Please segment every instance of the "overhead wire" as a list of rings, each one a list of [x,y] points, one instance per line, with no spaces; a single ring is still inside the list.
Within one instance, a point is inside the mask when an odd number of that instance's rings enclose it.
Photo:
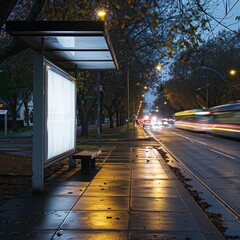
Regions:
[[[208,13],[204,10],[203,10],[206,15],[218,23],[212,28],[211,29],[211,33],[209,33],[205,36],[204,40],[211,34],[213,34],[214,37],[214,33],[213,31],[220,25],[227,29],[228,30],[234,32],[234,30],[233,30],[224,24],[222,23],[234,8],[238,3],[240,0],[237,0],[229,10],[228,12],[226,8],[226,12],[225,15],[221,20],[217,20],[215,17]],[[200,4],[198,0],[195,0],[199,3],[197,4]]]

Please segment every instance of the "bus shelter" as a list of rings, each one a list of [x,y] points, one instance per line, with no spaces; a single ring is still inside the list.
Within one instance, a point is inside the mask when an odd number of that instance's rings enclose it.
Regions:
[[[33,127],[32,180],[32,186],[33,192],[42,192],[44,187],[44,168],[49,165],[74,153],[76,148],[76,81],[78,70],[93,70],[98,72],[97,77],[97,87],[99,96],[100,71],[109,70],[114,70],[118,68],[117,61],[115,55],[107,30],[103,21],[8,21],[6,24],[6,29],[9,34],[37,52],[34,61],[33,91],[34,111],[33,116],[34,122]],[[75,78],[70,74],[75,72]],[[98,106],[100,106],[99,99],[98,100]]]

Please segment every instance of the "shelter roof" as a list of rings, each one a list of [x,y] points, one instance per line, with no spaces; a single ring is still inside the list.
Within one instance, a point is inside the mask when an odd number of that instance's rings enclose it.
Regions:
[[[6,31],[13,36],[21,41],[28,46],[38,52],[42,52],[45,56],[65,70],[74,70],[76,67],[83,70],[109,70],[118,68],[117,62],[113,48],[111,44],[108,32],[103,21],[7,21],[6,26]]]

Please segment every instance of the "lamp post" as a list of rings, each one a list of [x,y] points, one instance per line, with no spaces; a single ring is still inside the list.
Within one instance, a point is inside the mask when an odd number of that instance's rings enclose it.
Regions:
[[[206,78],[206,84],[201,87],[197,88],[195,91],[205,90],[204,89],[206,86],[206,108],[208,108],[209,104],[209,90],[208,88],[210,84],[208,82],[208,75],[206,76],[199,76],[200,79],[200,77],[202,78]],[[205,108],[204,104],[205,106],[204,102],[201,102],[202,107]],[[200,93],[199,96],[201,97]]]
[[[102,98],[101,100],[102,94],[102,86],[100,85],[101,81],[101,73],[98,69],[97,74],[97,145],[100,146],[100,134],[102,130],[101,115],[102,115],[101,113],[102,109],[101,111]],[[99,8],[96,12],[97,15],[100,20],[105,22],[107,15],[107,11],[103,8]]]
[[[219,76],[224,82],[227,88],[228,91],[229,89],[228,82],[222,74],[221,74],[216,70],[212,68],[204,66],[202,66],[201,69],[206,70],[213,72]],[[207,101],[208,103],[208,95],[209,95],[208,91],[208,87],[210,84],[208,82],[208,76],[207,78],[207,84],[206,89]],[[208,104],[207,102],[207,106],[208,108]],[[234,73],[233,71],[232,73]]]
[[[100,112],[101,108],[100,107],[100,87],[101,75],[100,71],[97,71],[97,145],[100,146],[100,131],[101,133],[100,128],[100,114],[101,116]]]
[[[206,70],[207,70],[211,71],[215,73],[224,81],[227,86],[228,86],[227,80],[221,75],[223,74],[221,74],[216,70],[215,69],[204,66],[202,67],[201,68],[201,69]]]
[[[130,97],[129,82],[129,63],[127,63],[127,120],[128,118],[127,125],[127,131],[129,131],[129,127],[130,115],[130,108],[129,110],[130,106],[129,107],[130,103]]]

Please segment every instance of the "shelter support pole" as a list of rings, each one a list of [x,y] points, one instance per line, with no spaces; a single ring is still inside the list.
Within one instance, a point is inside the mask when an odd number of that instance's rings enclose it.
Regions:
[[[100,78],[101,74],[100,76],[100,71],[97,71],[97,145],[100,146],[100,113],[101,115],[100,110],[101,112],[100,105],[100,80],[101,80]]]
[[[44,87],[45,69],[44,62],[45,60],[43,55],[36,55],[34,61],[34,71],[33,84],[34,108],[33,117],[34,121],[33,128],[33,144],[32,167],[32,173],[33,171],[32,180],[32,191],[35,193],[39,193],[43,192],[44,182],[44,162],[46,157],[45,154],[45,149],[47,144],[45,141],[45,133],[46,135],[45,126],[45,91]]]
[[[72,154],[69,158],[69,167],[72,168],[76,168],[76,159],[73,159],[72,156]],[[75,147],[76,149],[77,134],[77,110],[76,113],[75,120],[76,118],[75,127],[75,137],[74,141],[75,143]],[[75,69],[75,78],[77,82],[78,79],[78,69],[76,64]],[[75,97],[75,103],[77,100],[77,92],[74,94],[76,94]],[[77,107],[77,104],[76,105]]]

